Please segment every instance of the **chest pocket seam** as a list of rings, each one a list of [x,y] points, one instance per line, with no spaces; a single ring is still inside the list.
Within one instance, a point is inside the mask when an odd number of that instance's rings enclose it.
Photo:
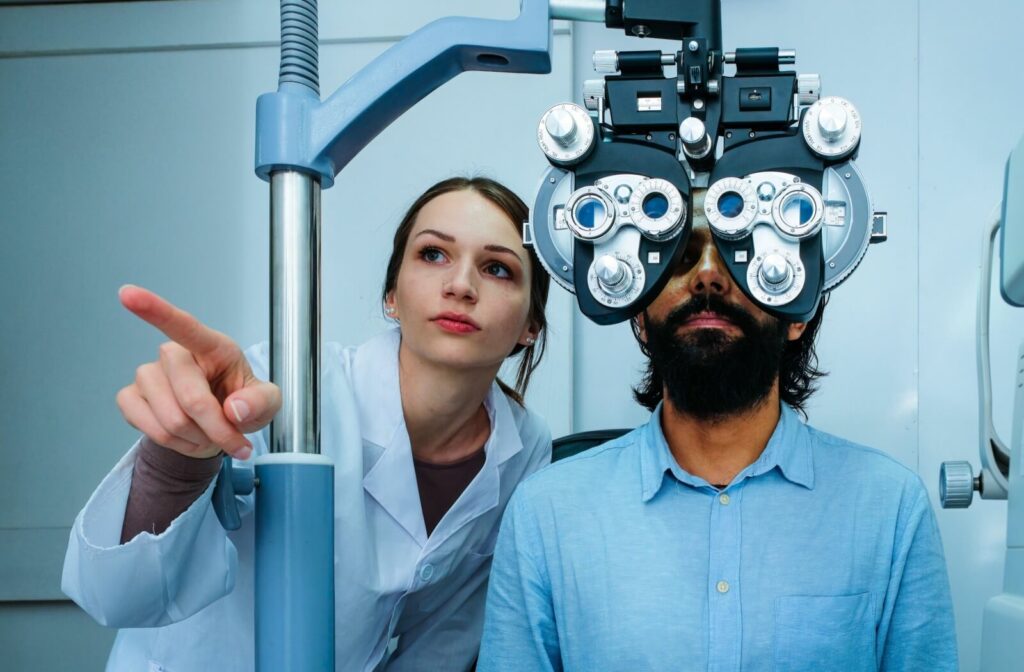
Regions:
[[[843,667],[844,671],[874,670],[876,666],[875,635],[875,596],[870,592],[842,595],[791,595],[777,597],[774,604],[773,669],[788,672],[819,670],[830,660],[837,664],[837,656],[846,656],[856,667]]]

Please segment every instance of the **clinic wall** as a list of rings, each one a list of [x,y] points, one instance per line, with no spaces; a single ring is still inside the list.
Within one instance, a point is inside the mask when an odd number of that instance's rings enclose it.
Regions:
[[[268,188],[253,173],[254,105],[257,95],[277,88],[279,5],[275,0],[206,0],[0,8],[0,303],[4,311],[0,326],[0,593],[0,669],[35,670],[101,669],[114,633],[94,624],[59,593],[59,575],[70,524],[90,493],[136,437],[113,404],[116,391],[132,379],[136,365],[155,357],[161,335],[120,308],[116,289],[126,281],[153,288],[244,345],[265,339],[268,329]],[[557,25],[553,43],[553,72],[548,77],[466,73],[432,94],[385,131],[355,159],[323,197],[323,338],[354,344],[387,326],[380,309],[380,290],[394,226],[417,194],[434,181],[456,174],[485,174],[501,179],[527,199],[545,165],[532,140],[537,119],[549,103],[571,97],[572,55],[568,23]],[[404,35],[438,17],[457,14],[511,19],[518,13],[518,0],[493,2],[391,0],[386,3],[321,3],[321,91],[332,92],[351,74]],[[571,412],[571,306],[565,293],[553,291],[550,301],[551,336],[547,359],[535,376],[528,402],[544,409],[556,435],[568,432]]]
[[[1005,502],[976,501],[969,510],[942,511],[937,500],[937,473],[943,460],[968,459],[978,468],[978,420],[975,357],[975,310],[982,236],[1000,196],[1006,157],[1024,132],[1024,92],[1016,66],[1024,4],[1011,0],[953,1],[866,0],[859,3],[809,3],[804,0],[723,0],[724,47],[773,46],[797,49],[797,71],[821,74],[824,94],[846,96],[858,106],[864,121],[864,138],[859,161],[876,208],[889,212],[889,242],[872,247],[854,276],[835,291],[826,311],[817,351],[823,368],[830,372],[808,409],[811,424],[887,452],[921,475],[938,516],[950,572],[962,671],[979,669],[982,612],[986,601],[1001,591],[1005,542]],[[579,430],[640,423],[647,415],[628,395],[643,362],[627,326],[598,327],[576,317],[574,425]],[[991,333],[996,430],[1009,443],[1017,347],[1024,337],[1024,311],[1009,308],[994,294]],[[655,48],[587,24],[575,33],[576,101],[584,79],[594,77],[590,57],[595,48]]]

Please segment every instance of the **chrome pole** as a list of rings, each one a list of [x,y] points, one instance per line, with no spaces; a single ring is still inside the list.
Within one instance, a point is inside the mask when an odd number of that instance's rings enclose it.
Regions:
[[[271,453],[320,453],[319,432],[320,293],[320,235],[321,207],[319,182],[309,174],[286,170],[271,174],[271,355],[270,378],[281,390],[282,406],[271,426]]]

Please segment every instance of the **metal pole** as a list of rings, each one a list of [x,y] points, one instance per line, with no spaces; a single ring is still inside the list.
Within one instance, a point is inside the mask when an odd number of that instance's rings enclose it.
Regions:
[[[257,672],[299,672],[334,669],[334,483],[332,461],[319,453],[320,273],[320,182],[304,172],[285,170],[271,174],[271,380],[281,388],[282,407],[272,424],[270,453],[256,458],[257,499],[256,506],[255,628],[256,666]]]
[[[271,380],[281,388],[282,407],[271,426],[271,452],[320,453],[319,436],[320,290],[320,183],[310,175],[296,171],[282,171],[271,174]]]

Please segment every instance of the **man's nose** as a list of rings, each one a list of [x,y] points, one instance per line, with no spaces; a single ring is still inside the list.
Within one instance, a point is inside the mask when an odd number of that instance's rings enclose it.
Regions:
[[[695,294],[727,294],[731,289],[731,279],[723,261],[710,235],[702,248],[698,262],[691,271],[690,291]]]
[[[468,264],[458,263],[452,266],[451,272],[445,280],[442,289],[445,297],[474,302],[478,298],[475,275],[475,269]]]

